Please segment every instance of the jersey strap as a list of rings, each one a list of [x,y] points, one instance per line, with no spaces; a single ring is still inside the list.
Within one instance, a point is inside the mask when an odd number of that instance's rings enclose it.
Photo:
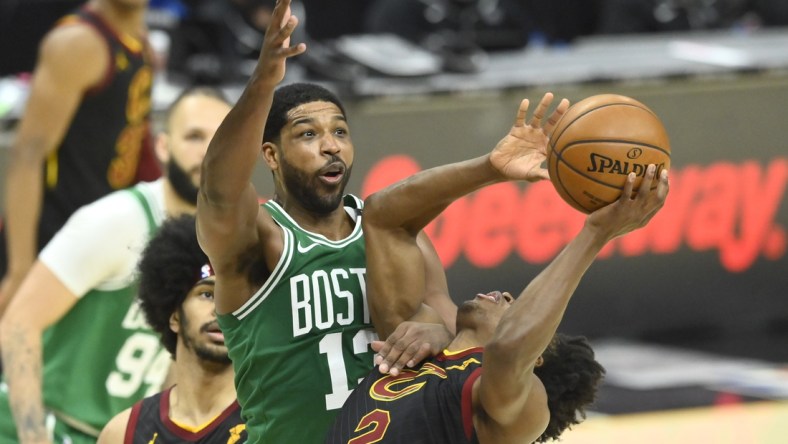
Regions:
[[[141,191],[135,187],[133,188],[129,188],[128,191],[138,200],[142,207],[145,213],[148,223],[149,231],[149,235],[153,235],[157,228],[153,214],[153,212],[148,201]]]

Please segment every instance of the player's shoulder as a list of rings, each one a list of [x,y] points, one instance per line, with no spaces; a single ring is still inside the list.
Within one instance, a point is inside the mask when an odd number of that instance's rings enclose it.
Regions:
[[[97,442],[97,444],[115,444],[124,442],[126,430],[131,416],[132,408],[128,408],[114,416],[105,426],[102,430]]]
[[[79,209],[75,214],[94,216],[101,216],[104,220],[111,219],[121,223],[129,218],[141,216],[145,216],[146,211],[140,199],[144,199],[155,214],[164,210],[159,207],[163,197],[159,195],[161,192],[161,184],[157,181],[138,184],[131,188],[114,191]]]
[[[106,44],[102,35],[94,26],[86,22],[79,20],[70,20],[67,18],[61,21],[58,25],[49,30],[40,43],[40,50],[45,54],[58,54],[62,53],[71,54],[72,57],[85,54],[90,55],[89,51],[103,50]]]

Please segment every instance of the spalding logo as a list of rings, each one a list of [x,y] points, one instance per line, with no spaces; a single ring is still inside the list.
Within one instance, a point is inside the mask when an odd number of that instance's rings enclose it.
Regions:
[[[590,165],[587,169],[588,172],[594,172],[612,174],[627,175],[632,171],[638,176],[644,176],[648,164],[633,163],[611,158],[597,153],[590,153]],[[657,165],[655,176],[659,174],[666,164],[662,163]],[[640,150],[635,147],[630,153],[635,150]]]
[[[639,148],[635,147],[635,148],[630,149],[627,154],[628,159],[635,159],[641,156],[643,151]]]

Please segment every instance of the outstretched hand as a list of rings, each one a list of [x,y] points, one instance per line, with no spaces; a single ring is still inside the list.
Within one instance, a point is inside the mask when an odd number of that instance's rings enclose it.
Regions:
[[[513,126],[504,138],[500,140],[490,155],[490,161],[493,167],[509,180],[525,180],[533,182],[549,178],[547,170],[541,166],[546,159],[549,138],[557,123],[569,107],[568,99],[562,99],[556,108],[543,124],[546,113],[553,100],[553,94],[548,92],[543,97],[537,106],[530,121],[526,124],[526,117],[530,103],[528,99],[524,99],[521,103]]]
[[[267,27],[255,73],[259,79],[273,85],[280,83],[284,79],[286,59],[303,53],[307,48],[303,42],[291,47],[290,38],[299,22],[298,18],[291,14],[291,0],[277,0],[276,5],[273,10],[269,26]]]
[[[659,210],[663,206],[669,190],[668,171],[663,169],[657,178],[656,166],[652,164],[648,167],[637,192],[633,194],[635,179],[635,173],[629,173],[621,195],[616,201],[597,210],[588,216],[586,225],[603,235],[608,240],[628,233],[646,225]],[[654,179],[658,181],[656,187],[652,186]]]

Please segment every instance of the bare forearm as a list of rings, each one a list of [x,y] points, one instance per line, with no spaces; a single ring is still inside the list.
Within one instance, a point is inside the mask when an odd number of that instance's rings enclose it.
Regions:
[[[9,403],[17,428],[19,438],[21,443],[44,442],[48,439],[45,424],[45,411],[42,400],[42,378],[41,336],[22,325],[11,320],[3,321],[0,331],[0,340],[2,340],[2,356],[7,381],[9,388]]]
[[[248,189],[261,147],[265,123],[272,103],[274,88],[251,80],[236,104],[221,124],[211,142],[203,162],[201,191],[211,204],[234,203]]]
[[[502,318],[492,342],[503,349],[508,359],[518,360],[523,366],[531,365],[549,344],[559,325],[569,301],[584,274],[606,242],[606,237],[595,233],[585,226],[581,231],[550,264],[525,288],[511,308]]]
[[[37,230],[40,217],[43,195],[43,183],[41,163],[29,160],[13,160],[9,169],[5,186],[6,222],[9,262],[9,275],[16,275],[20,280],[24,277],[37,256]]]
[[[455,200],[484,186],[502,181],[503,177],[493,168],[489,161],[489,156],[483,156],[478,158],[425,170],[410,177],[369,197],[365,205],[365,218],[371,218],[371,223],[384,228],[403,228],[412,233],[418,232]]]

